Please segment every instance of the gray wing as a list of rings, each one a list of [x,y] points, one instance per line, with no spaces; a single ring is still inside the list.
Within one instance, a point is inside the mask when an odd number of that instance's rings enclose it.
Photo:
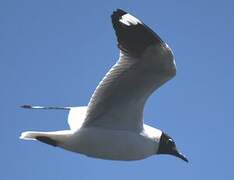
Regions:
[[[176,71],[173,55],[167,44],[162,41],[158,35],[136,18],[127,13],[119,9],[112,13],[112,22],[118,41],[118,46],[120,49],[120,56],[117,62],[109,71],[97,87],[89,102],[88,107],[87,115],[83,125],[85,127],[100,127],[110,129],[136,131],[141,131],[143,126],[143,113],[144,105],[147,99],[152,93],[155,90],[168,80],[172,78],[175,75]]]

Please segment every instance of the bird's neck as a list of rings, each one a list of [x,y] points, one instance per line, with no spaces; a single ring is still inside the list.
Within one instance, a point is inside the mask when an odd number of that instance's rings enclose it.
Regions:
[[[160,142],[161,134],[162,136],[162,131],[161,130],[145,124],[143,126],[144,130],[148,137],[149,136],[151,138],[153,138],[158,144]]]

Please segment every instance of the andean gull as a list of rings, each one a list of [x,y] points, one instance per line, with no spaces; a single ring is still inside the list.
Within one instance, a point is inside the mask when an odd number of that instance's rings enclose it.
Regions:
[[[118,61],[109,71],[98,85],[90,100],[88,106],[76,107],[48,107],[25,105],[21,107],[32,109],[62,109],[69,110],[68,123],[71,130],[64,130],[53,132],[42,132],[28,131],[21,134],[21,139],[30,140],[37,140],[50,145],[60,147],[67,150],[83,154],[92,157],[115,160],[136,160],[143,159],[152,155],[161,154],[169,154],[180,158],[187,162],[187,158],[177,150],[175,143],[171,137],[159,129],[150,126],[143,123],[143,112],[145,103],[148,98],[156,89],[175,76],[176,72],[175,62],[172,51],[166,43],[154,32],[140,20],[122,10],[118,9],[111,16],[113,25],[117,38],[120,51],[120,56]]]

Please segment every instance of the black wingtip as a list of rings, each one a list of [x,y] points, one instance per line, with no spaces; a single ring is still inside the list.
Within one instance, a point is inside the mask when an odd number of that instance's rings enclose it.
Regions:
[[[33,107],[30,105],[21,105],[20,107],[22,108],[31,109]]]
[[[121,9],[116,9],[111,16],[113,27],[115,31],[117,38],[118,42],[118,46],[121,50],[130,54],[134,56],[141,56],[145,49],[149,46],[153,44],[162,44],[163,42],[159,36],[141,21],[137,18],[128,13]],[[124,14],[129,14],[129,17],[124,18]]]
[[[119,21],[123,15],[127,14],[127,12],[125,12],[125,11],[121,9],[117,9],[115,12],[114,10],[111,16],[112,22],[115,27],[116,25]]]
[[[117,17],[115,18],[119,17],[118,18],[124,15],[125,14],[127,14],[127,12],[121,9],[116,9],[116,11],[113,11],[112,17]]]

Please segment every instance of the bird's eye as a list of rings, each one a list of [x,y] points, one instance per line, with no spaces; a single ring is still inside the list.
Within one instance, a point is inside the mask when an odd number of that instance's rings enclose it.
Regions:
[[[175,144],[175,142],[170,138],[169,140],[168,138],[168,143],[169,143],[174,146]]]

